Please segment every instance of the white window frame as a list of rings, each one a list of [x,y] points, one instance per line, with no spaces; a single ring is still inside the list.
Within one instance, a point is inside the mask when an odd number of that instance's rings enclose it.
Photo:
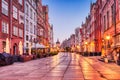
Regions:
[[[28,4],[24,5],[26,6],[25,10],[26,8],[26,15],[29,15],[29,8]]]
[[[30,7],[30,17],[32,20],[33,15],[32,17],[33,11]]]
[[[26,31],[29,31],[29,22],[26,18]]]
[[[6,15],[7,17],[8,15],[8,3],[4,0],[2,0],[2,13]]]
[[[13,6],[13,16],[16,20],[18,17],[18,12],[17,7]]]
[[[34,11],[34,21],[36,21],[36,13]]]
[[[23,0],[18,0],[19,4],[23,5],[21,4],[23,4]]]
[[[14,26],[13,27],[13,35],[18,36],[18,27]]]
[[[19,37],[23,37],[23,30],[21,29],[19,29]]]
[[[3,21],[2,22],[2,32],[8,34],[9,32],[9,27],[7,22]]]
[[[30,21],[30,33],[34,32],[33,31],[33,25]]]

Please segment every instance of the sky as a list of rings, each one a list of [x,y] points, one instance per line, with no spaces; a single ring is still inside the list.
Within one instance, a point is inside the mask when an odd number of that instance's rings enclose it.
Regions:
[[[49,20],[50,24],[54,25],[53,26],[54,36],[54,42],[58,41],[57,40],[58,38],[61,43],[64,40],[69,38],[71,34],[74,34],[75,32],[75,28],[80,27],[81,27],[82,22],[85,22],[85,17],[88,16],[89,12],[90,14],[90,4],[91,2],[95,2],[97,0],[42,0],[42,4],[44,5],[48,5],[49,9]]]

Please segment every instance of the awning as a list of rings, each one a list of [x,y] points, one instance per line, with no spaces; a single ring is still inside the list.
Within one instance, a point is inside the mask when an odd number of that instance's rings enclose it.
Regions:
[[[38,44],[38,43],[33,47],[31,48],[42,48],[40,49],[45,48],[46,48],[45,45],[41,44]]]

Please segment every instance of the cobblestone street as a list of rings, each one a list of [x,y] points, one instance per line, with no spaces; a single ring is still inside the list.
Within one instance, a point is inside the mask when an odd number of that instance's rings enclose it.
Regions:
[[[77,54],[73,53],[59,53],[58,55],[51,57],[43,58],[26,62],[22,63],[15,63],[12,65],[0,67],[0,80],[120,80],[120,67],[114,63],[105,63],[98,61],[98,57],[83,57]]]

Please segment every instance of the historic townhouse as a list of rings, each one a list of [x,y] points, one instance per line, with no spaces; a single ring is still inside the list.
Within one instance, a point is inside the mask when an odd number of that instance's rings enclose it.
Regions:
[[[0,53],[5,52],[10,52],[10,49],[7,49],[6,48],[7,46],[6,45],[8,44],[8,48],[10,47],[10,43],[9,45],[10,41],[10,33],[11,35],[10,30],[10,7],[9,9],[10,4],[10,0],[0,0],[0,47],[1,45],[0,49]],[[9,51],[6,51],[7,50]]]
[[[119,34],[120,32],[120,3],[119,5],[120,1],[118,0],[111,0],[107,1],[102,1],[102,11],[101,12],[103,13],[101,17],[102,23],[101,22],[102,28],[102,33],[103,37],[102,35],[103,42],[102,45],[106,52],[107,55],[107,51],[110,49],[114,49],[112,48],[116,47],[120,45],[120,38],[119,40],[120,36]]]
[[[85,23],[82,23],[81,28],[82,26],[82,31],[81,29],[82,33],[81,35],[82,37],[82,42],[81,47],[82,51],[80,52],[85,52],[86,50],[85,42],[86,38],[86,28]]]
[[[40,44],[44,44],[44,33],[45,35],[44,31],[45,32],[44,19],[42,5],[42,1],[41,0],[37,0],[37,38]]]
[[[11,8],[11,11],[9,12],[13,13],[9,15],[11,16],[10,19],[10,25],[11,23],[10,27],[10,31],[11,33],[10,37],[11,47],[10,45],[11,49],[11,53],[13,53],[15,55],[19,54],[23,54],[22,50],[23,52],[23,48],[21,47],[23,47],[24,35],[23,36],[24,32],[24,0],[16,0],[18,1],[14,0],[11,0],[11,4],[12,4],[10,8]]]
[[[75,49],[75,34],[72,34],[70,37],[70,41],[71,51],[76,51],[74,50],[78,51],[80,50]]]
[[[90,16],[89,16],[87,17],[86,18],[85,22],[82,26],[83,28],[83,32],[84,38],[83,36],[84,40],[83,42],[84,52],[89,52],[90,50],[89,46],[90,48],[90,36],[89,38],[90,30]]]
[[[78,52],[78,48],[80,47],[80,42],[79,42],[80,41],[80,28],[79,27],[75,29],[75,46],[74,46]],[[79,47],[78,47],[79,46]],[[80,50],[80,49],[79,49]]]
[[[47,48],[50,44],[49,42],[50,40],[50,28],[49,19],[48,10],[48,6],[46,5],[47,6],[43,6],[43,11],[44,21],[45,25],[43,26],[45,26],[44,37],[44,43]]]
[[[94,38],[95,46],[95,52],[101,52],[101,46],[102,48],[101,44],[102,46],[101,42],[102,44],[101,33],[101,26],[102,28],[101,23],[101,16],[102,12],[100,15],[101,5],[101,0],[97,0],[97,2],[95,4],[95,23],[94,21],[95,25],[95,29],[94,27],[95,33],[95,40]]]
[[[23,0],[0,0],[1,2],[0,1],[1,5],[0,3],[1,9],[0,8],[1,13],[0,11],[1,16],[0,21],[1,25],[0,23],[0,31],[1,29],[0,33],[1,37],[0,38],[1,38],[0,42],[2,46],[0,50],[0,52],[5,52],[10,53],[14,55],[22,54],[23,49],[22,49],[24,37],[23,33],[24,35],[24,4]]]
[[[95,16],[95,7],[96,7],[95,3],[91,3],[90,14],[90,35],[89,33],[90,41],[90,52],[95,52],[96,51],[95,48],[96,43],[95,40],[95,33],[96,35],[95,30],[95,19],[96,21]]]
[[[90,31],[91,33],[90,28],[90,22],[91,18],[89,14],[87,18],[86,16],[86,24],[85,22],[86,26],[86,38],[85,43],[84,43],[86,47],[86,51],[89,52],[91,52],[90,47],[91,49],[90,44],[91,46],[90,42],[91,38],[90,37]]]
[[[5,52],[10,53],[14,55],[22,55],[23,53],[27,53],[31,54],[32,49],[34,49],[37,43],[42,44],[43,44],[48,47],[50,47],[50,43],[53,47],[53,29],[54,28],[50,27],[48,15],[48,6],[42,6],[42,0],[0,0],[0,47],[0,53]]]
[[[36,0],[26,0],[24,1],[25,7],[25,18],[24,22],[25,20],[25,25],[24,30],[25,28],[24,33],[24,53],[28,53],[31,54],[31,50],[33,47],[34,49],[37,42],[38,42],[37,37],[37,20],[36,5]]]

